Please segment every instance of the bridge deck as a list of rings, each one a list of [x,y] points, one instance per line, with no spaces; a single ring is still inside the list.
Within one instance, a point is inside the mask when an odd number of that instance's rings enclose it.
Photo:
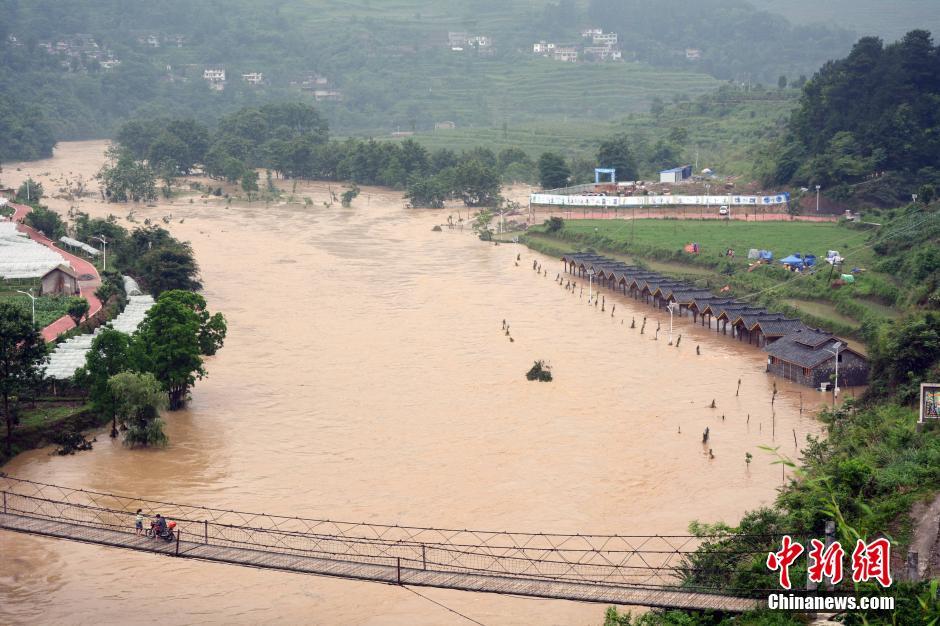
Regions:
[[[740,612],[757,608],[760,600],[672,589],[646,589],[619,585],[543,579],[514,575],[501,575],[392,566],[263,550],[205,543],[200,536],[197,541],[182,539],[177,543],[136,536],[131,528],[126,531],[78,524],[60,520],[0,513],[0,528],[19,532],[194,559],[278,570],[394,584],[421,586],[619,605],[637,605],[651,607]]]

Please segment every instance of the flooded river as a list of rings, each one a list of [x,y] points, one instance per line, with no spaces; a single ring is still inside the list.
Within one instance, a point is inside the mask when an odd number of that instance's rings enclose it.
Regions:
[[[100,434],[94,450],[71,457],[50,456],[48,449],[22,454],[2,469],[18,477],[156,499],[278,514],[408,525],[573,533],[682,534],[691,520],[735,522],[745,510],[772,501],[782,473],[757,446],[775,445],[795,457],[793,437],[820,430],[809,411],[822,400],[818,392],[777,380],[776,439],[771,436],[771,378],[765,374],[763,352],[680,320],[681,347],[667,346],[668,315],[609,293],[604,314],[552,281],[563,264],[519,246],[483,244],[467,231],[430,231],[454,211],[405,211],[399,193],[366,188],[351,208],[324,207],[328,186],[318,183],[298,187],[314,204],[232,206],[191,196],[136,211],[136,220],[173,215],[169,230],[194,244],[211,310],[225,313],[230,328],[224,349],[208,361],[209,377],[196,385],[189,409],[166,416],[170,447],[159,451],[132,451]],[[0,623],[237,623],[419,625],[468,623],[434,604],[396,587],[180,560],[0,532]],[[429,589],[421,592],[485,624],[600,624],[604,606],[513,598]],[[3,183],[18,184],[28,172],[54,194],[61,176],[92,175],[101,165],[104,143],[64,143],[47,162],[5,165]],[[536,358],[549,361],[556,379],[551,384],[528,383],[523,376]],[[123,219],[129,209],[88,198],[74,205],[97,216],[113,212]],[[650,315],[645,336],[630,328],[630,319]],[[714,460],[700,441],[709,427]],[[533,258],[548,269],[548,278],[532,271]],[[652,340],[657,319],[664,323],[659,342]],[[514,343],[501,332],[502,320],[509,322]],[[70,202],[50,199],[51,206],[66,211]],[[746,469],[745,452],[756,457]]]

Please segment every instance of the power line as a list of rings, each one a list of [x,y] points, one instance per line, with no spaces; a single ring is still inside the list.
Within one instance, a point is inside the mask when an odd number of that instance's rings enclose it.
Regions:
[[[468,616],[422,594],[407,586],[402,585],[402,588],[444,609],[469,621],[480,626],[485,626],[484,624]]]

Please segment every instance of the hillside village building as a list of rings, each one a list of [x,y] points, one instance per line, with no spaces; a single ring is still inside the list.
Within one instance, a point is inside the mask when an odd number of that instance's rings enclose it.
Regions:
[[[220,67],[213,67],[209,68],[206,68],[203,73],[203,79],[208,82],[211,89],[219,91],[224,90],[226,79],[226,72],[224,68]]]
[[[253,86],[261,86],[264,82],[264,77],[262,72],[252,72],[250,73],[242,74],[241,76],[243,81]]]
[[[564,62],[577,62],[579,55],[578,48],[573,46],[565,46],[561,47],[556,47],[553,54],[553,59]]]

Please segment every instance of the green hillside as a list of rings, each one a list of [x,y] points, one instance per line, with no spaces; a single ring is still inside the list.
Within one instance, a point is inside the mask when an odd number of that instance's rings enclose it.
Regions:
[[[755,6],[780,14],[797,24],[826,23],[837,23],[862,35],[877,35],[891,41],[896,40],[912,29],[921,28],[940,33],[940,13],[936,0],[895,0],[888,2],[881,0],[829,0],[825,2],[814,0],[750,0]]]

